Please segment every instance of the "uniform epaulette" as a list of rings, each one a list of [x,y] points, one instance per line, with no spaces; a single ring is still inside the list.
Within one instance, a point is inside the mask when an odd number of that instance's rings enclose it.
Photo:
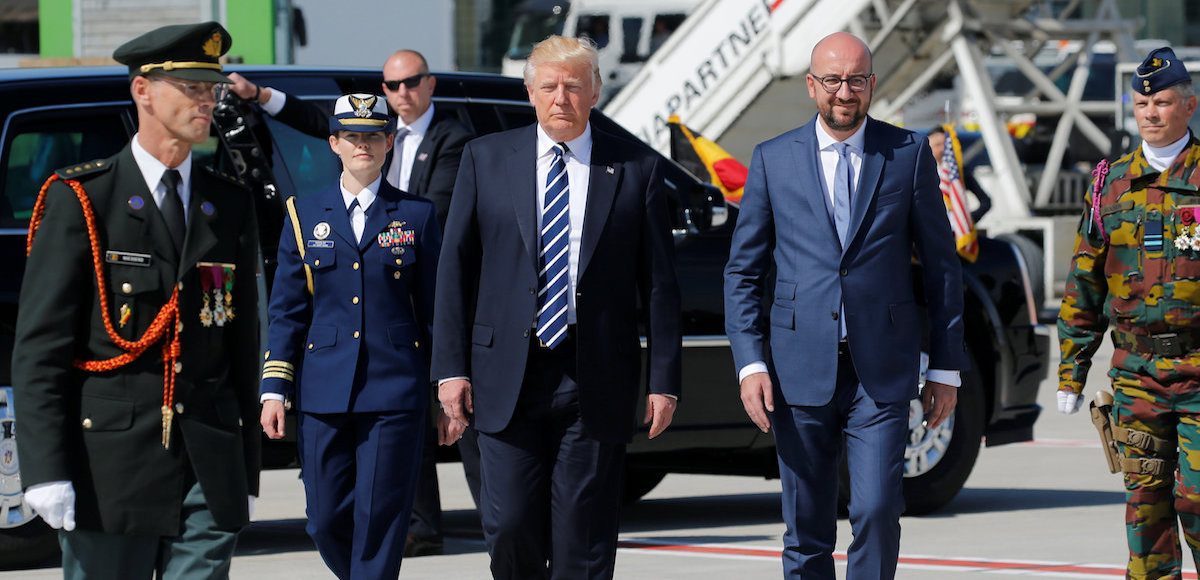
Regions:
[[[226,173],[216,169],[215,167],[204,165],[204,170],[210,175],[246,190],[249,191],[250,187],[244,182],[235,176]]]
[[[76,180],[83,177],[95,175],[109,170],[113,164],[107,159],[99,159],[79,164],[58,169],[55,173],[62,179],[71,179]]]

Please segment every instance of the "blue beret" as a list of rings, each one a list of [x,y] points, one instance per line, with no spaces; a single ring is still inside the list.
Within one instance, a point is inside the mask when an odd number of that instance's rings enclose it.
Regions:
[[[1131,82],[1132,88],[1135,92],[1146,95],[1152,94],[1180,83],[1190,82],[1191,78],[1188,72],[1170,47],[1162,47],[1151,52],[1136,70]]]

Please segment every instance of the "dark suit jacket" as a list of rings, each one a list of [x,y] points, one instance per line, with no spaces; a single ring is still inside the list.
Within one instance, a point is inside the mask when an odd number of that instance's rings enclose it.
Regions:
[[[436,207],[437,217],[441,225],[445,223],[450,204],[450,198],[464,145],[472,137],[471,132],[456,119],[435,107],[435,113],[428,130],[415,154],[407,193],[432,200]],[[292,127],[317,137],[325,138],[329,135],[328,114],[312,103],[289,95],[276,118]],[[383,175],[388,175],[393,156],[389,152],[383,167]]]
[[[121,354],[104,330],[91,253],[81,206],[74,192],[60,180],[47,191],[45,217],[36,235],[23,280],[13,357],[13,375],[23,485],[70,479],[77,493],[77,522],[81,529],[130,534],[177,535],[186,468],[194,471],[218,526],[234,528],[248,523],[246,495],[258,493],[260,431],[258,398],[257,230],[252,193],[193,164],[187,235],[181,258],[177,259],[164,221],[128,147],[96,168],[58,174],[81,182],[94,208],[103,255],[107,302],[114,326],[125,341],[139,339],[179,284],[182,357],[175,388],[176,413],[170,450],[161,447],[163,368],[161,340],[139,358],[118,370],[87,374],[71,366],[74,360],[102,360]],[[225,263],[236,266],[231,294],[234,319],[205,327],[199,316],[205,301],[197,262]],[[119,323],[123,306],[131,312],[125,324]],[[109,252],[121,252],[138,259],[124,260]]]
[[[594,129],[591,169],[576,292],[577,319],[576,336],[580,412],[587,431],[599,440],[622,443],[632,438],[640,368],[639,320],[644,318],[648,349],[648,384],[651,393],[680,394],[681,367],[680,300],[673,262],[673,242],[657,158],[643,145]],[[484,433],[501,432],[512,419],[525,372],[537,301],[536,126],[530,126],[482,137],[467,144],[456,182],[438,273],[438,299],[435,305],[433,379],[469,375],[473,385],[475,426]]]
[[[301,411],[313,413],[379,412],[425,409],[429,401],[428,371],[435,280],[441,233],[430,201],[403,193],[383,182],[368,214],[361,242],[356,243],[339,187],[335,186],[296,203],[302,238],[297,240],[290,220],[284,224],[279,247],[278,263],[269,310],[271,319],[262,391],[294,397]],[[282,363],[300,379],[299,388],[280,373],[268,372]],[[309,296],[304,269],[307,264],[313,273],[314,294]],[[326,224],[329,230],[323,238],[313,234],[319,224]],[[301,260],[297,242],[305,249]]]
[[[922,322],[913,291],[911,258],[914,245],[921,262],[930,336],[929,369],[962,370],[968,365],[963,338],[961,273],[928,141],[918,134],[867,118],[864,158],[851,206],[850,241],[843,250],[836,231],[820,165],[814,121],[756,146],[725,272],[726,326],[738,370],[755,361],[769,361],[788,405],[820,406],[830,402],[835,390],[838,364],[839,306],[844,304],[848,340],[860,381],[876,402],[899,402],[916,396]],[[770,269],[776,272],[773,304],[762,304]]]

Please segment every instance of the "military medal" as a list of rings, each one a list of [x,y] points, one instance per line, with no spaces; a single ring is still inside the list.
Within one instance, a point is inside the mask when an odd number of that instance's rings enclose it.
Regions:
[[[202,292],[202,307],[199,313],[199,319],[203,327],[211,327],[214,321],[214,317],[210,301],[210,293],[213,284],[209,273],[210,269],[203,264],[199,264],[199,270]]]
[[[122,304],[120,307],[119,327],[122,328],[127,324],[131,317],[132,313],[132,308],[127,304]]]
[[[392,222],[387,229],[377,235],[377,239],[378,245],[382,248],[391,248],[394,254],[403,253],[395,251],[401,246],[409,246],[414,245],[416,241],[415,230],[411,229],[402,229],[406,222]]]
[[[222,265],[224,273],[224,300],[226,315],[227,319],[231,321],[234,319],[234,308],[232,304],[232,289],[234,281],[234,272],[235,266],[231,264]]]

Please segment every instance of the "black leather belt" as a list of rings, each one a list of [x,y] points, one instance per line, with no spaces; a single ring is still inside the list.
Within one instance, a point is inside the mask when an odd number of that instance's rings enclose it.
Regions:
[[[1113,341],[1116,347],[1131,352],[1175,358],[1182,357],[1197,350],[1200,345],[1200,335],[1187,332],[1154,334],[1156,335],[1140,335],[1126,331],[1114,329],[1112,333]]]

